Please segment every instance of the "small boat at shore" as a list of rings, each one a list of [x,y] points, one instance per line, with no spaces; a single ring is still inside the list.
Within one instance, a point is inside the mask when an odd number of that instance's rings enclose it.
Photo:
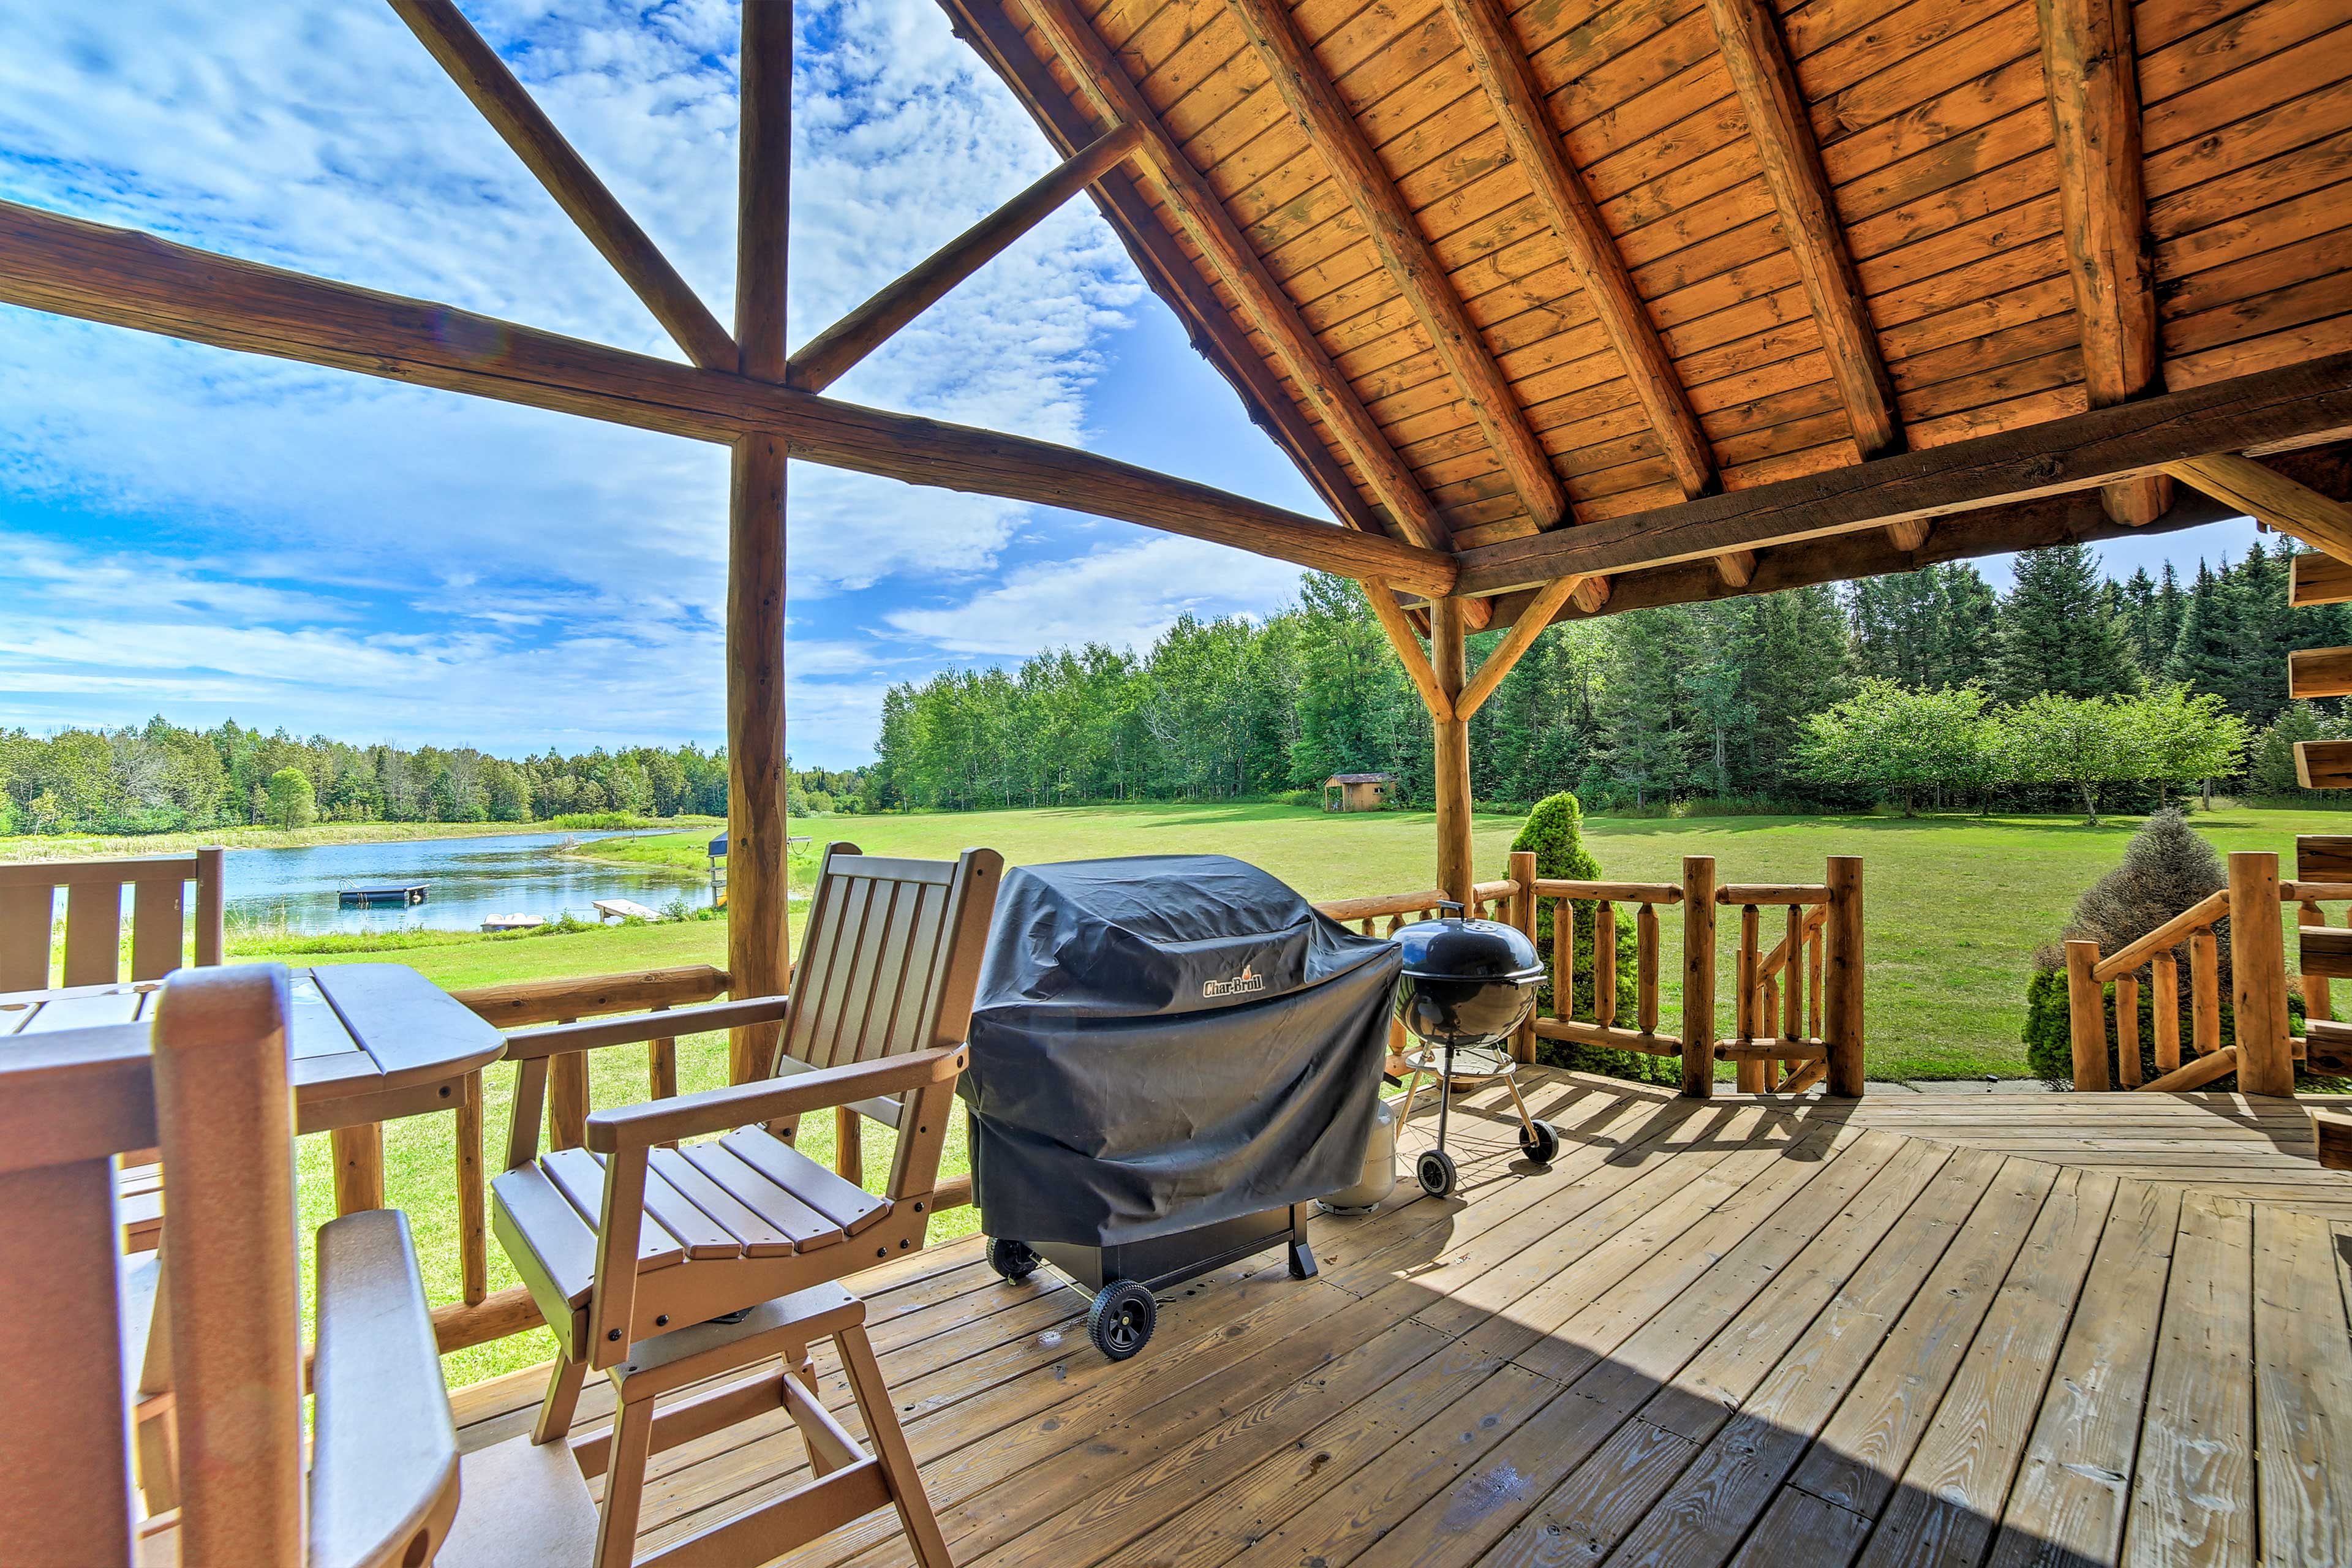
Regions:
[[[547,923],[545,917],[523,913],[488,915],[481,921],[480,928],[485,933],[535,929]]]

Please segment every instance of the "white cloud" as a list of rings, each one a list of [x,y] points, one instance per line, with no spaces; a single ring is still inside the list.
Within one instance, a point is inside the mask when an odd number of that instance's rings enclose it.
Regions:
[[[1022,567],[959,603],[898,611],[886,617],[896,631],[950,650],[982,656],[1024,657],[1048,647],[1098,641],[1116,647],[1147,647],[1181,615],[1263,615],[1279,608],[1295,595],[1301,573],[1293,566],[1188,538],[1160,535],[1131,545],[1100,549],[1077,559]]]

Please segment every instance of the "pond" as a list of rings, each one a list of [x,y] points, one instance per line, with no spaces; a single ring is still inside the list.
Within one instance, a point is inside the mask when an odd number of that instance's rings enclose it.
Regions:
[[[226,906],[231,928],[282,930],[290,934],[383,931],[409,927],[475,931],[490,916],[520,914],[552,919],[565,912],[593,921],[594,900],[622,897],[658,910],[680,895],[697,908],[711,901],[708,876],[647,866],[610,864],[562,852],[566,847],[628,835],[539,833],[232,851],[225,859]],[[341,907],[338,895],[344,889],[423,883],[425,902],[362,909]]]

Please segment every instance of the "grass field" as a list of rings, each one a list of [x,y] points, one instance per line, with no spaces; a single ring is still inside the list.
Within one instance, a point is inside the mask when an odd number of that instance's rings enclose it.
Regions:
[[[1588,841],[1612,878],[1675,880],[1685,854],[1714,854],[1724,880],[1819,880],[1824,856],[1857,852],[1865,858],[1868,1070],[1877,1079],[2023,1077],[2023,993],[2032,949],[2054,937],[2079,892],[2117,861],[2137,819],[2115,819],[2095,829],[2064,817],[1853,817],[1592,818]],[[992,846],[1015,863],[1131,854],[1224,852],[1254,861],[1317,900],[1423,888],[1433,880],[1433,823],[1428,814],[1388,813],[1347,816],[1266,805],[1157,805],[836,818],[816,824],[817,837],[841,836],[873,852],[944,858],[969,845]],[[452,988],[517,979],[726,961],[723,921],[615,927],[516,941],[471,940],[388,954]],[[453,1300],[457,1289],[449,1119],[434,1116],[387,1128],[387,1176],[393,1202],[410,1211],[434,1298]],[[2291,858],[2295,834],[2342,829],[2341,814],[2231,808],[2191,819],[2219,850],[2272,848]],[[548,1355],[544,1335],[529,1335],[448,1358],[452,1381],[472,1381]],[[616,1048],[593,1064],[595,1103],[620,1104],[646,1094],[643,1054]],[[606,850],[610,858],[700,868],[705,831],[627,840]],[[304,1211],[311,1226],[331,1216],[327,1141],[313,1137],[302,1151]],[[714,1087],[724,1079],[724,1038],[707,1037],[680,1042],[683,1087]],[[1485,815],[1475,829],[1481,869],[1500,877],[1517,818]],[[494,1148],[507,1124],[508,1073],[489,1074],[488,1125]],[[831,1161],[831,1126],[813,1121],[802,1134],[811,1154]],[[976,1223],[969,1208],[941,1215],[935,1236],[962,1235]],[[366,961],[371,953],[288,954],[291,964]],[[881,1182],[887,1152],[868,1136],[869,1182]],[[493,1289],[514,1279],[495,1244],[490,1250]],[[946,1169],[964,1169],[961,1125],[951,1137]]]

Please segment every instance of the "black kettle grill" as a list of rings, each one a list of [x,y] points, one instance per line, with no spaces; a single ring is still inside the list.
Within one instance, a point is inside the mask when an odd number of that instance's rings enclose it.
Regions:
[[[1456,1050],[1497,1048],[1530,1015],[1546,973],[1530,939],[1514,927],[1492,921],[1465,919],[1463,904],[1446,900],[1437,906],[1451,914],[1405,926],[1393,934],[1404,958],[1396,997],[1397,1016],[1410,1033],[1443,1051],[1436,1146],[1417,1157],[1415,1176],[1425,1192],[1441,1198],[1454,1191],[1458,1172],[1445,1147]],[[1536,1164],[1549,1164],[1560,1142],[1557,1129],[1530,1116],[1512,1084],[1512,1098],[1521,1121],[1520,1149]],[[1505,1053],[1499,1062],[1507,1085],[1514,1064]]]

